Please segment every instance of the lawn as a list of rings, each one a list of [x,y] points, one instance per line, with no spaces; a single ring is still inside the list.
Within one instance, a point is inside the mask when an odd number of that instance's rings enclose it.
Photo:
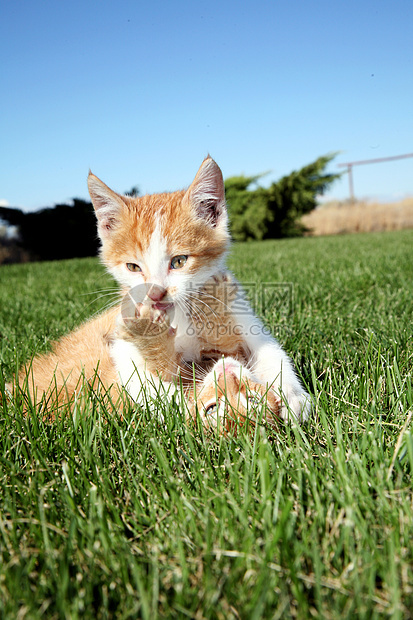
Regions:
[[[221,619],[296,618],[413,618],[413,454],[412,411],[413,230],[389,233],[260,242],[233,246],[229,265],[247,289],[253,304],[290,354],[315,401],[312,419],[302,428],[286,425],[276,431],[256,426],[255,434],[219,437],[185,425],[179,408],[159,403],[166,419],[162,423],[147,411],[129,408],[123,416],[109,415],[98,395],[92,394],[53,423],[43,420],[34,409],[26,418],[16,404],[0,405],[0,617],[15,618],[217,618]],[[10,379],[17,365],[114,299],[113,283],[95,258],[0,267],[0,382]]]

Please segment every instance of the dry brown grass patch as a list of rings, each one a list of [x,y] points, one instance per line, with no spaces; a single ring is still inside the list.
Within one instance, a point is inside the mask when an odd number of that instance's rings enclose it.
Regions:
[[[302,218],[302,223],[310,230],[310,234],[315,236],[348,233],[399,230],[407,228],[413,228],[413,197],[408,197],[397,203],[379,203],[364,201],[354,203],[342,202],[333,202],[322,205]]]

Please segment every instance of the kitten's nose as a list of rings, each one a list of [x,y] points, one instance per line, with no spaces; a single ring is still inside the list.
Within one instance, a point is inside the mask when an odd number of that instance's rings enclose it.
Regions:
[[[157,302],[162,300],[165,296],[167,292],[168,291],[164,288],[158,285],[154,284],[152,284],[147,294],[147,295],[152,301]]]

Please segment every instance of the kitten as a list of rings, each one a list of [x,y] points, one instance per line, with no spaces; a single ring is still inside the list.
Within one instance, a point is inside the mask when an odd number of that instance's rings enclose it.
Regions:
[[[145,299],[151,316],[167,314],[172,318],[174,353],[180,365],[201,363],[209,355],[242,355],[247,358],[257,380],[282,400],[281,417],[304,421],[310,413],[309,399],[296,376],[291,361],[276,340],[266,334],[260,320],[255,317],[241,289],[226,269],[225,262],[230,243],[223,177],[220,169],[211,157],[206,157],[188,190],[133,198],[117,194],[90,172],[88,179],[89,191],[97,217],[102,261],[134,304],[141,304]],[[150,369],[157,347],[152,347],[152,354],[133,337],[119,333],[119,317],[125,307],[119,306],[88,322],[61,340],[50,354],[33,360],[28,383],[29,391],[35,389],[38,397],[53,385],[62,398],[70,397],[76,389],[82,373],[86,379],[96,376],[107,387],[117,383],[123,384],[134,402],[146,402],[146,391],[154,393],[161,389],[170,394],[175,388],[172,379],[177,369],[170,368],[170,360],[163,359],[157,373]],[[210,314],[222,329],[212,334],[195,323],[202,323]],[[215,277],[226,286],[210,293],[204,288]],[[149,318],[135,316],[137,331],[141,320]],[[28,369],[24,369],[19,378],[21,384]]]

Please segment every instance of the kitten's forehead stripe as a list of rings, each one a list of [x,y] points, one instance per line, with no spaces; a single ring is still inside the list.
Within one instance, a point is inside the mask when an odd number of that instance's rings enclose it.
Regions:
[[[155,227],[149,240],[149,243],[143,257],[149,274],[154,278],[162,279],[166,275],[165,271],[169,265],[169,256],[167,252],[166,240],[164,233],[161,218],[159,215],[155,219]]]

